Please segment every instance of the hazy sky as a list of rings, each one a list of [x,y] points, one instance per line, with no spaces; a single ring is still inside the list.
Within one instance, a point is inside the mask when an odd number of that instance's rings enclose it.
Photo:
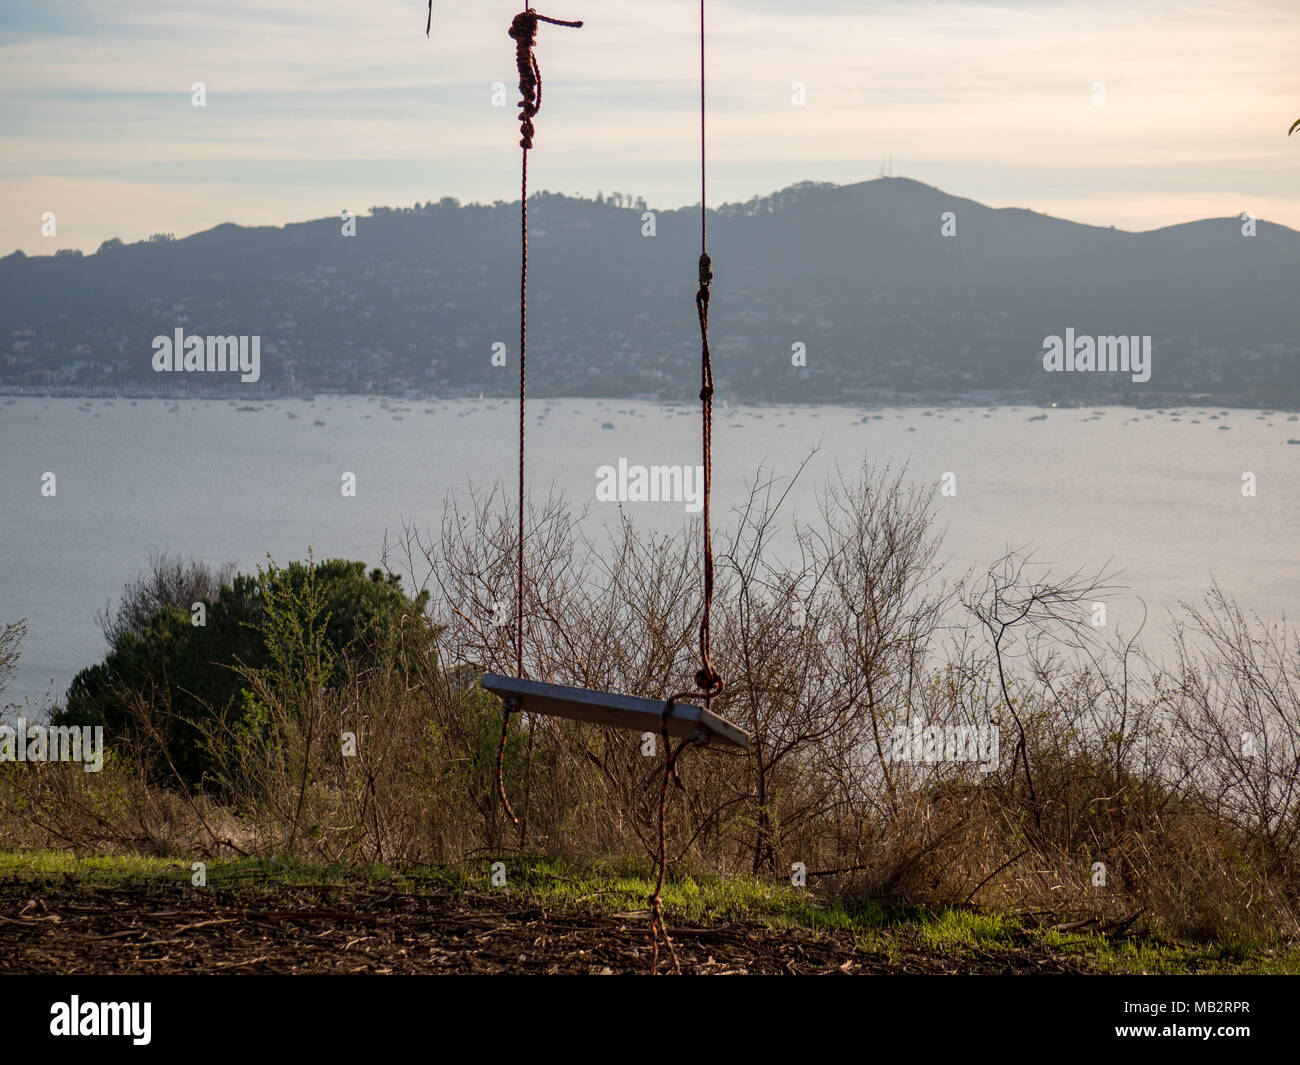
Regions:
[[[1286,129],[1300,114],[1300,0],[1226,0],[1222,2],[899,0],[709,0],[710,204],[752,197],[804,179],[846,183],[874,177],[890,154],[895,172],[995,206],[1022,206],[1086,222],[1136,230],[1243,211],[1300,229],[1300,134],[1287,140]],[[505,34],[521,0],[435,0],[433,37],[426,40],[424,0],[0,0],[0,255],[19,247],[32,255],[169,231],[181,236],[224,222],[270,224],[452,196],[482,200],[518,198],[518,159],[513,42]],[[588,21],[581,31],[542,26],[538,52],[545,92],[530,169],[533,188],[584,194],[619,190],[668,208],[697,202],[697,4],[692,0],[547,0],[540,13]],[[56,212],[57,236],[41,237],[41,214]],[[506,83],[507,107],[493,107],[493,82]],[[190,103],[195,81],[206,83],[206,108]],[[806,107],[791,103],[796,81],[806,86]]]

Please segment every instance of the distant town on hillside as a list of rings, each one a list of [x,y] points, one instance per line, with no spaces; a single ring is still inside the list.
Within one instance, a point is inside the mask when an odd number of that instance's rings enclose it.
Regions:
[[[888,177],[844,186],[807,182],[710,212],[709,241],[716,276],[710,330],[720,396],[739,401],[880,403],[979,396],[989,402],[1127,403],[1154,406],[1201,398],[1225,405],[1300,405],[1300,332],[1295,315],[1300,233],[1243,214],[1137,233],[1073,223],[1019,208],[993,209],[908,179]],[[519,203],[467,204],[445,199],[275,227],[222,226],[178,240],[165,233],[135,244],[107,240],[95,254],[9,255],[0,260],[0,393],[261,396],[333,391],[426,397],[507,396],[517,388]],[[699,340],[694,300],[699,206],[659,211],[623,193],[589,199],[543,192],[530,199],[529,385],[533,395],[689,399],[698,391]],[[1047,373],[1043,366],[1044,341],[1069,329],[1081,336],[1151,337],[1151,379],[1117,373]],[[260,375],[157,373],[152,364],[155,337],[260,337]]]

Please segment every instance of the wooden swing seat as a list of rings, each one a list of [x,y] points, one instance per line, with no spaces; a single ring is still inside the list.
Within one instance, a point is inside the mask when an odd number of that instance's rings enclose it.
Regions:
[[[565,718],[642,732],[659,734],[665,701],[541,682],[487,673],[481,679],[481,688],[492,692],[513,708],[524,712]],[[675,702],[666,723],[669,734],[681,738],[707,737],[709,743],[748,749],[750,737],[746,732],[705,708],[689,702]]]

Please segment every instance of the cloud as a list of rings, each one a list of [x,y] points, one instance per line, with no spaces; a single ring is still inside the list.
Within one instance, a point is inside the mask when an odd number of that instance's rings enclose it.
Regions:
[[[1300,227],[1300,207],[1289,206],[1300,149],[1284,132],[1300,110],[1299,31],[1289,4],[1252,0],[1233,5],[1099,0],[1051,3],[740,3],[708,0],[711,200],[744,199],[802,179],[849,181],[871,177],[888,154],[900,172],[994,204],[1032,199],[1036,208],[1101,224],[1156,226],[1227,200],[1277,204],[1278,220]],[[487,200],[517,196],[516,73],[507,17],[482,5],[436,0],[433,35],[425,39],[423,9],[404,0],[270,0],[199,7],[172,2],[55,3],[12,16],[0,46],[0,181],[30,207],[81,214],[69,192],[114,201],[119,212],[87,228],[60,223],[60,244],[91,249],[107,236],[191,230],[220,221],[265,221],[267,211],[317,194],[373,195],[373,203],[407,203],[446,195]],[[532,168],[536,185],[576,193],[620,188],[666,207],[697,201],[697,5],[692,1],[562,0],[554,13],[589,20],[581,31],[542,26],[539,43],[544,95]],[[40,251],[38,213],[0,219],[0,250]],[[191,84],[206,84],[207,107],[190,106]],[[507,107],[491,105],[497,82],[505,85]],[[803,84],[807,106],[792,105],[795,83]],[[1105,105],[1093,105],[1097,82],[1105,85]],[[131,184],[152,190],[145,198],[126,192]]]

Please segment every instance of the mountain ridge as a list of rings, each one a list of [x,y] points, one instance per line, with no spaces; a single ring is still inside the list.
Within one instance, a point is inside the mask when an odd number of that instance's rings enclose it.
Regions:
[[[908,178],[887,177],[846,184],[807,182],[709,211],[709,243],[715,271],[711,322],[720,389],[739,398],[788,402],[869,399],[901,393],[1015,392],[1063,402],[1157,402],[1164,396],[1206,395],[1268,405],[1300,404],[1300,347],[1290,283],[1300,265],[1300,232],[1259,220],[1248,238],[1242,218],[1201,219],[1141,232],[1089,225],[1019,207],[994,208]],[[95,255],[5,256],[0,263],[0,389],[73,387],[199,392],[228,384],[151,372],[151,339],[180,327],[200,335],[261,335],[264,371],[260,391],[299,392],[329,389],[437,394],[510,394],[517,334],[518,203],[466,204],[448,198],[409,208],[375,208],[355,220],[356,236],[344,236],[339,217],[251,228],[227,222],[177,240],[105,243]],[[698,371],[698,337],[693,305],[699,205],[655,211],[629,197],[605,202],[542,192],[530,197],[530,365],[530,384],[541,394],[689,397]],[[1068,328],[1090,335],[1151,335],[1155,352],[1152,381],[1139,384],[1112,374],[1047,374],[1042,365],[1043,339]]]

